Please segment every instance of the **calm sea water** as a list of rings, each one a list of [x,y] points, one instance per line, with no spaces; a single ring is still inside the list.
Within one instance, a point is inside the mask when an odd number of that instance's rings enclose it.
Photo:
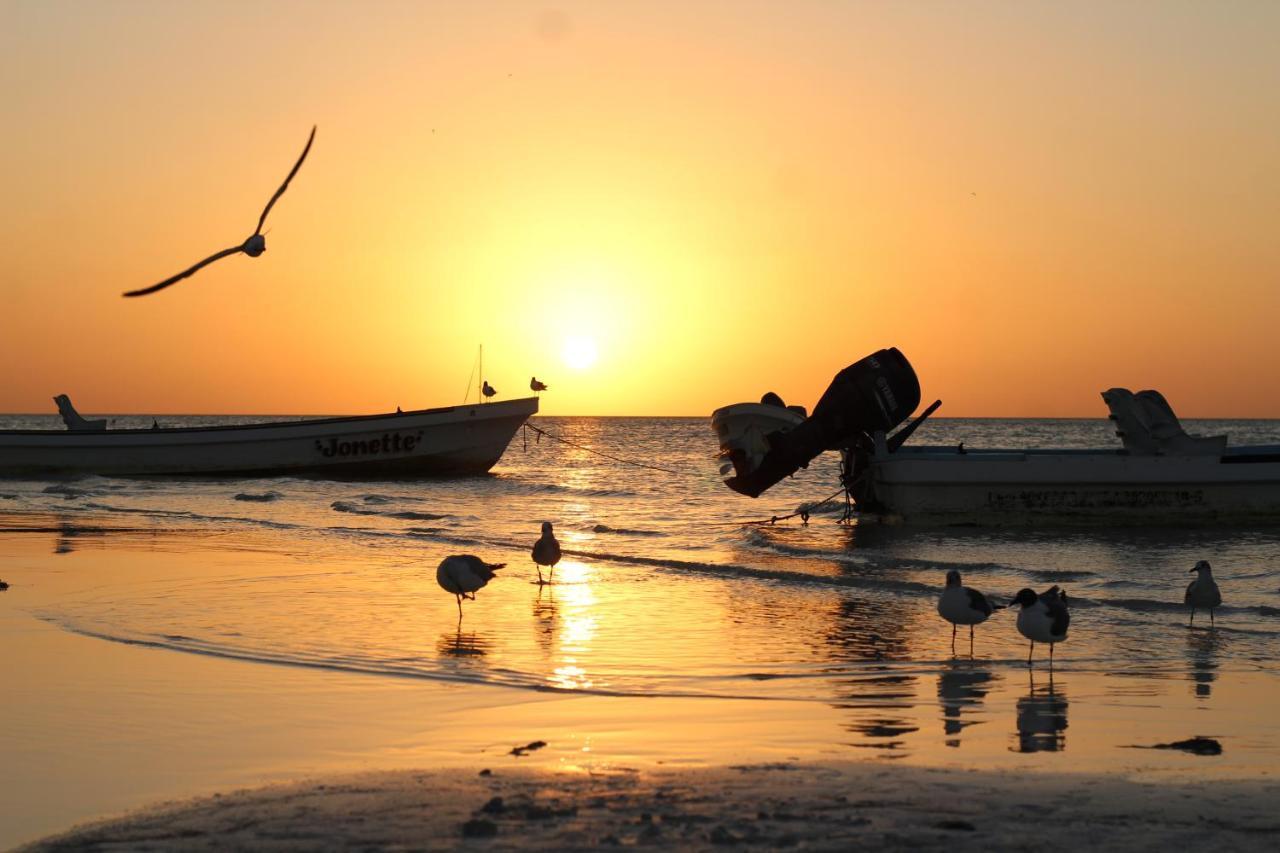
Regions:
[[[728,491],[717,474],[714,437],[705,419],[538,418],[537,426],[588,448],[673,470],[667,473],[630,466],[547,438],[519,435],[490,476],[418,482],[333,482],[313,479],[197,480],[70,479],[0,481],[0,510],[10,518],[52,517],[56,549],[74,552],[106,530],[195,531],[228,543],[294,555],[300,570],[263,577],[247,559],[244,570],[125,584],[94,576],[76,592],[40,605],[37,615],[72,632],[253,661],[323,667],[382,676],[640,696],[710,696],[813,701],[848,709],[849,744],[900,753],[939,741],[955,747],[994,712],[987,694],[1004,689],[1017,699],[1012,751],[1064,749],[1075,673],[1121,677],[1138,705],[1176,700],[1192,710],[1212,711],[1215,691],[1235,673],[1280,682],[1280,529],[1147,528],[1139,529],[924,529],[840,523],[837,503],[815,513],[810,523],[742,524],[789,513],[838,489],[836,458],[830,454],[754,502]],[[974,654],[952,655],[950,629],[935,613],[936,597],[950,568],[961,570],[967,583],[1006,601],[1022,587],[1064,586],[1074,605],[1070,638],[1058,648],[1055,681],[1027,684],[1026,647],[1008,610],[978,628]],[[1107,420],[935,420],[918,432],[912,443],[1005,447],[1112,445]],[[458,620],[454,600],[435,586],[434,567],[450,553],[472,553],[509,564]],[[1215,631],[1188,631],[1181,601],[1192,564],[1209,559],[1225,595]],[[566,554],[550,587],[539,589],[528,553],[544,520],[553,522]],[[1190,432],[1231,434],[1232,443],[1280,443],[1280,421],[1188,422]],[[0,427],[56,427],[55,418],[6,416]],[[229,423],[235,418],[160,418],[166,424]],[[150,426],[149,418],[116,418],[117,425]],[[1275,751],[1271,730],[1258,742]]]

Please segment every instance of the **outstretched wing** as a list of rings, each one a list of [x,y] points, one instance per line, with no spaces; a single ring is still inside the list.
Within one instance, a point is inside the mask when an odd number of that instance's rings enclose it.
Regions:
[[[268,202],[261,215],[255,234],[261,234],[266,219],[273,206],[286,190],[309,153],[316,131],[316,127],[314,125],[305,147],[297,161],[282,184]]]
[[[133,297],[147,295],[168,287],[190,276],[205,266],[221,258],[237,253],[242,250],[242,246],[236,246],[221,251],[201,261],[184,271],[150,287],[127,292],[122,296]]]

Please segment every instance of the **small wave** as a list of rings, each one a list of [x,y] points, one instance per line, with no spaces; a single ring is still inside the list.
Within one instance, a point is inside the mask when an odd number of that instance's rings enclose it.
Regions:
[[[275,491],[268,491],[263,493],[239,493],[234,496],[234,500],[246,502],[273,502],[284,496],[280,493]]]
[[[597,524],[589,528],[593,532],[603,534],[611,534],[650,537],[658,537],[667,536],[668,534],[658,531],[640,529],[614,528],[604,524]]]
[[[567,486],[551,483],[525,481],[511,476],[496,475],[495,479],[499,482],[509,491],[520,494],[538,495],[543,494],[562,494],[583,497],[601,498],[608,497],[637,497],[636,493],[624,490],[600,488],[596,489]]]
[[[6,493],[0,493],[0,499],[7,500],[16,500],[20,497],[16,494]]]
[[[447,518],[448,514],[437,514],[414,511],[389,512],[358,506],[346,501],[336,501],[331,504],[333,511],[366,516],[376,516],[406,520],[427,521]]]
[[[1084,570],[1061,570],[1039,569],[1022,569],[1026,574],[1039,580],[1050,582],[1063,582],[1084,579],[1096,576],[1095,572]]]
[[[1165,613],[1188,614],[1190,609],[1183,602],[1170,600],[1158,600],[1138,598],[1088,598],[1071,594],[1069,601],[1072,608],[1089,608],[1100,607],[1113,608],[1140,613]],[[1253,615],[1272,618],[1280,617],[1280,608],[1265,605],[1251,606],[1240,606],[1224,605],[1213,609],[1217,615]]]
[[[88,496],[96,496],[102,493],[91,489],[84,489],[65,483],[59,483],[44,488],[42,492],[46,494],[56,494],[61,495],[68,500],[72,500]]]
[[[506,668],[469,672],[452,669],[432,669],[392,660],[363,660],[352,657],[246,648],[175,634],[127,634],[112,628],[84,625],[54,613],[37,613],[39,618],[72,633],[116,643],[176,651],[247,662],[289,666],[357,674],[519,688],[540,692],[581,694],[619,697],[691,698],[721,698],[764,701],[794,698],[673,688],[661,685],[656,689],[642,678],[635,684],[612,687],[567,687],[546,682],[543,676]]]
[[[414,496],[390,496],[375,493],[359,496],[364,503],[374,505],[384,505],[396,503],[413,502],[421,502],[422,498]]]
[[[81,505],[81,509],[122,514],[137,515],[147,517],[190,520],[199,522],[236,523],[282,530],[293,530],[302,529],[306,525],[235,516],[208,515],[189,511],[167,510],[148,508],[121,507],[93,502],[89,502]]]

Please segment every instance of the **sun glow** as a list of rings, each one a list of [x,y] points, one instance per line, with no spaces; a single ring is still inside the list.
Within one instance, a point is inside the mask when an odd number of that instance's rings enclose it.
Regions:
[[[562,359],[567,366],[577,370],[583,370],[589,368],[596,362],[598,353],[595,341],[591,338],[579,336],[574,336],[566,339],[562,350]]]

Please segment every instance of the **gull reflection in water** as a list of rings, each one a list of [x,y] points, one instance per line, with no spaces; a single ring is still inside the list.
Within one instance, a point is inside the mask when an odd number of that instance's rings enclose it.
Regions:
[[[1011,751],[1026,753],[1045,751],[1064,751],[1066,745],[1064,732],[1068,725],[1067,716],[1068,703],[1064,687],[1055,684],[1051,673],[1047,683],[1036,686],[1033,672],[1029,677],[1029,692],[1025,697],[1018,699],[1016,707],[1016,743]]]
[[[944,725],[944,733],[948,736],[944,744],[949,747],[960,747],[960,734],[963,728],[983,722],[976,719],[962,719],[962,713],[968,708],[971,717],[975,714],[998,677],[981,663],[970,660],[952,659],[938,676],[938,699],[941,706]]]
[[[554,652],[555,637],[559,626],[559,610],[556,600],[553,585],[540,585],[532,606],[533,624],[538,645],[546,657],[550,658]]]
[[[1189,668],[1189,676],[1194,684],[1193,691],[1198,698],[1209,698],[1212,691],[1212,684],[1216,681],[1219,664],[1217,658],[1224,641],[1217,632],[1209,632],[1188,632],[1186,652]]]
[[[443,632],[437,642],[437,652],[441,658],[451,658],[463,660],[483,658],[492,647],[492,639],[483,632],[463,632],[460,626],[456,633]]]

